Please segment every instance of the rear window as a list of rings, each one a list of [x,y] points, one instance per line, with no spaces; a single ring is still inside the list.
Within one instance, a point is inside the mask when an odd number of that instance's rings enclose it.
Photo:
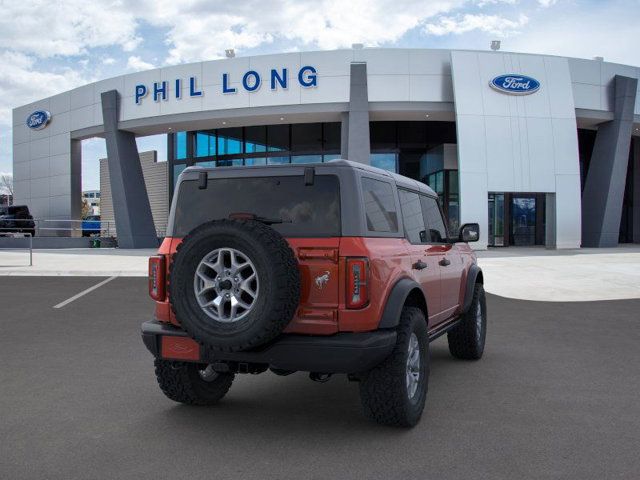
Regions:
[[[305,185],[304,176],[257,177],[259,178],[246,177],[223,179],[209,179],[207,189],[199,189],[197,180],[181,182],[174,217],[173,236],[182,237],[201,224],[212,220],[229,218],[233,213],[248,213],[268,219],[281,219],[284,223],[275,223],[270,226],[286,237],[324,237],[341,236],[339,180],[335,175],[315,175],[314,185]]]

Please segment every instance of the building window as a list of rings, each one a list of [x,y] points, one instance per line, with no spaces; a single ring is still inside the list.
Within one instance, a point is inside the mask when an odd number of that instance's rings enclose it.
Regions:
[[[180,172],[188,165],[197,165],[205,167],[250,166],[270,164],[305,163],[315,163],[340,158],[340,147],[341,123],[288,124],[268,125],[205,130],[190,132],[179,132],[169,136],[170,147],[174,154],[171,163],[172,184],[174,185]]]
[[[241,158],[236,158],[238,159],[219,160],[217,161],[217,165],[218,167],[239,166],[243,166],[243,159]]]
[[[267,130],[266,126],[254,126],[250,127],[245,127],[245,153],[261,153],[267,151]]]
[[[322,161],[322,155],[293,155],[291,158],[291,163],[321,163]]]
[[[370,161],[372,166],[396,173],[397,171],[397,153],[373,153],[370,157]]]
[[[178,132],[175,134],[174,153],[175,159],[182,160],[187,158],[187,132]]]
[[[245,166],[266,165],[266,158],[264,157],[252,157],[250,158],[246,158],[245,161]]]
[[[268,152],[278,152],[290,150],[289,135],[290,125],[269,125],[267,128],[267,132]]]
[[[312,123],[308,124],[295,124],[291,125],[291,129],[292,151],[296,151],[307,152],[311,151],[315,152],[322,151],[322,124],[318,123]]]
[[[334,123],[323,123],[323,151],[329,151],[339,153],[341,149],[341,123],[336,122]]]
[[[326,154],[328,155],[323,155],[323,162],[328,162],[332,160],[342,159],[341,158],[343,157],[339,154]]]
[[[196,141],[195,156],[198,157],[216,156],[216,138],[215,131],[200,131],[202,132],[197,132],[195,137]]]
[[[267,163],[270,164],[285,164],[289,163],[290,158],[287,156],[282,156],[280,157],[268,157],[267,159]]]
[[[235,128],[222,129],[218,130],[218,155],[231,155],[243,153],[243,149],[242,128],[239,127]]]
[[[216,161],[198,161],[200,162],[196,162],[195,165],[200,166],[206,168],[212,168],[217,166],[216,163]]]

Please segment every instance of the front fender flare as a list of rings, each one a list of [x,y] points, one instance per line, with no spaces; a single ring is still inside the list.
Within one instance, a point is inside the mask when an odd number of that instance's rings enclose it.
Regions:
[[[472,264],[467,275],[465,293],[463,306],[462,311],[463,314],[467,312],[470,309],[473,298],[475,285],[480,277],[480,283],[483,283],[483,276],[482,271],[477,264]]]
[[[378,328],[394,328],[398,325],[402,309],[410,293],[418,288],[424,299],[424,295],[420,286],[417,282],[409,278],[402,278],[392,287],[391,292],[388,296]]]

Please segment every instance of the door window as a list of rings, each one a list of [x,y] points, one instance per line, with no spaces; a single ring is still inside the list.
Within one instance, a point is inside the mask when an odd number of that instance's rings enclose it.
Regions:
[[[408,240],[413,244],[417,244],[426,243],[426,230],[419,195],[413,192],[399,189],[399,195],[404,226]]]
[[[447,232],[439,206],[435,198],[422,195],[420,197],[424,219],[427,229],[427,242],[432,243],[445,243],[447,240]]]

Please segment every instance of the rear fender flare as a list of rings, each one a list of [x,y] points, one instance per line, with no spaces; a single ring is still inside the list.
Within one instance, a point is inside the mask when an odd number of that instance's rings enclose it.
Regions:
[[[418,304],[416,305],[423,310],[426,319],[428,318],[427,313],[427,303],[420,285],[414,280],[407,278],[402,278],[392,288],[386,302],[378,328],[395,328],[398,324],[402,310],[411,294],[413,302]]]

